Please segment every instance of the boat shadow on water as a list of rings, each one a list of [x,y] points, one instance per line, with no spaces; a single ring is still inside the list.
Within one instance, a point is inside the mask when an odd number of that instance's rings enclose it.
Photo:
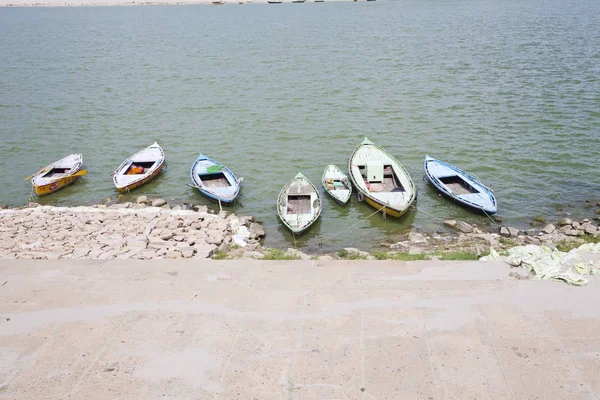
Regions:
[[[365,202],[358,201],[357,197],[354,195],[351,201],[352,205],[359,214],[358,218],[352,223],[356,223],[360,220],[368,221],[372,227],[381,229],[387,233],[405,230],[411,227],[415,222],[417,202],[418,198],[413,202],[413,207],[411,206],[405,214],[397,218],[389,216],[385,216],[382,212],[379,212]]]
[[[72,204],[69,198],[72,194],[78,192],[86,192],[86,187],[89,183],[85,176],[81,176],[76,182],[65,187],[58,191],[49,194],[44,196],[38,197],[33,194],[32,200],[39,204],[43,205],[56,206],[64,206]]]
[[[164,182],[167,178],[167,168],[165,163],[165,167],[151,180],[146,183],[142,186],[138,187],[127,192],[120,192],[113,184],[113,194],[117,196],[124,195],[127,201],[134,202],[136,198],[143,195],[149,197],[160,197],[160,188],[161,182]]]
[[[307,248],[318,247],[318,244],[314,244],[321,239],[319,239],[322,233],[321,225],[322,223],[322,218],[319,218],[305,231],[300,234],[294,234],[280,221],[278,221],[277,231],[282,236],[285,243],[287,243],[288,247],[296,248],[301,251]]]

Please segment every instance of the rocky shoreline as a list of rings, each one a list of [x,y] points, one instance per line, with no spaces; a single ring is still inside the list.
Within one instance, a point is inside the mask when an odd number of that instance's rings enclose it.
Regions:
[[[61,207],[43,206],[33,203],[22,209],[6,209],[0,211],[0,259],[60,259],[64,258],[81,259],[166,259],[189,258],[205,259],[220,251],[227,251],[234,239],[249,248],[260,247],[259,239],[265,235],[262,226],[254,221],[252,217],[240,217],[224,212],[218,214],[210,213],[206,206],[195,206],[191,209],[184,209],[180,206],[171,207],[164,199],[149,200],[144,196],[140,196],[135,203],[127,203],[86,207]]]
[[[488,254],[491,248],[500,252],[525,244],[542,245],[568,250],[584,243],[600,241],[600,230],[595,222],[590,220],[574,221],[567,218],[548,223],[539,217],[533,221],[534,227],[525,230],[502,226],[481,228],[462,221],[450,220],[444,221],[445,229],[437,233],[420,232],[413,230],[381,245],[381,251],[366,252],[355,248],[346,248],[330,254],[310,255],[294,249],[281,250],[266,248],[260,243],[265,234],[261,225],[249,216],[237,216],[224,211],[215,214],[205,206],[172,206],[162,199],[149,199],[141,195],[134,203],[104,204],[87,207],[64,207],[42,206],[33,202],[23,208],[0,210],[0,259],[150,259],[207,258],[230,259],[242,258],[269,259],[477,259]]]

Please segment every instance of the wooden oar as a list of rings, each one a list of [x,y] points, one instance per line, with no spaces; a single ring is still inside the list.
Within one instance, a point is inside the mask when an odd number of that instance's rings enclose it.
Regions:
[[[46,167],[37,172],[25,178],[23,181],[26,181],[31,179],[35,176],[39,174],[48,170],[50,168]]]
[[[78,177],[83,176],[87,174],[87,170],[82,170],[70,176],[74,177]]]

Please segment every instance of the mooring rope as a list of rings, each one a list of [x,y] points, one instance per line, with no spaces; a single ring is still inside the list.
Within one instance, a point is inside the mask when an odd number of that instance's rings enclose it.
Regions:
[[[496,222],[486,211],[482,210],[483,212],[497,228],[498,227],[501,226],[496,223]]]
[[[413,204],[412,203],[410,207],[419,212],[421,212],[433,218],[443,222],[443,221],[447,220],[446,219],[438,217],[425,211],[425,210],[418,208]]]
[[[337,236],[355,227],[379,212],[380,212],[384,210],[386,206],[382,206],[382,207],[366,217],[361,219],[356,223],[347,228],[344,229],[330,236],[332,238]]]

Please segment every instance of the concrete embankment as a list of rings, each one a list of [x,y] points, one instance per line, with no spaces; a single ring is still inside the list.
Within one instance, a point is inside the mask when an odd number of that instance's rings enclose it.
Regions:
[[[190,260],[139,260],[0,260],[0,398],[5,399],[230,399],[425,399],[592,399],[600,397],[600,294],[595,283],[583,288],[546,281],[519,280],[509,277],[506,264],[473,262],[324,261]]]

